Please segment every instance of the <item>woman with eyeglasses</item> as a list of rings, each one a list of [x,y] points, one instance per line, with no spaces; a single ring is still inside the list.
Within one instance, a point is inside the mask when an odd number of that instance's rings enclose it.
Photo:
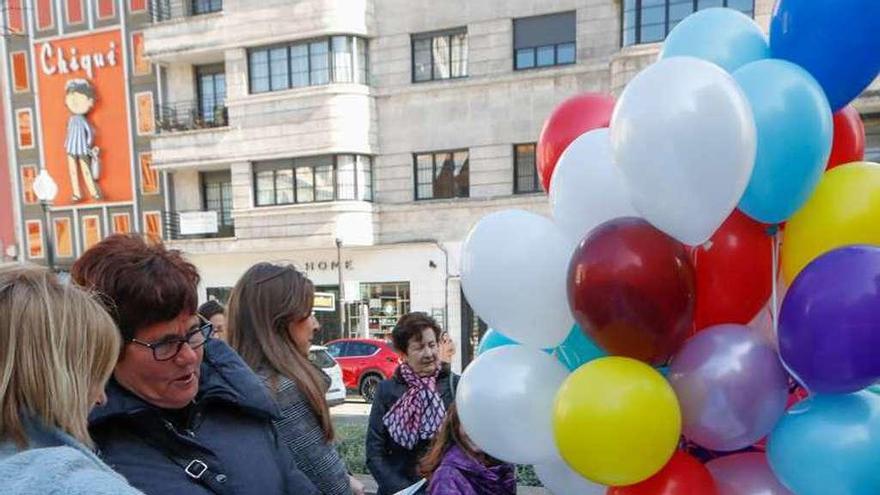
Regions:
[[[296,466],[287,448],[280,444],[271,420],[280,412],[260,380],[224,342],[211,338],[212,325],[197,315],[198,270],[178,253],[134,235],[113,235],[93,246],[74,263],[71,274],[73,281],[101,295],[122,336],[123,346],[111,379],[106,388],[107,404],[94,410],[89,419],[91,433],[105,461],[128,479],[129,483],[148,494],[217,494],[221,495],[294,494],[318,494],[314,486]]]
[[[249,269],[239,280],[231,293],[228,308],[229,343],[261,377],[280,405],[283,417],[275,422],[280,434],[291,451],[298,465],[324,495],[363,495],[364,486],[348,474],[344,463],[333,444],[334,432],[325,395],[330,383],[329,377],[309,360],[311,342],[319,325],[313,313],[314,289],[312,282],[292,266],[267,263],[259,263]]]

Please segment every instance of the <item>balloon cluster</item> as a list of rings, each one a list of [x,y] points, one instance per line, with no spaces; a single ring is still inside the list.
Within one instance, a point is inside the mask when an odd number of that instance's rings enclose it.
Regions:
[[[880,42],[873,28],[880,16],[877,0],[779,1],[773,12],[769,40],[751,18],[731,9],[700,10],[677,25],[667,37],[658,61],[635,76],[616,101],[607,95],[583,94],[564,101],[546,121],[538,143],[537,169],[550,200],[552,219],[518,209],[487,214],[469,233],[462,250],[462,288],[478,315],[492,327],[481,343],[476,360],[464,371],[456,398],[463,426],[478,448],[504,461],[535,465],[543,484],[557,495],[645,495],[880,494],[880,394],[872,389],[880,375],[880,164],[863,162],[865,134],[858,112],[849,105],[880,72]]]

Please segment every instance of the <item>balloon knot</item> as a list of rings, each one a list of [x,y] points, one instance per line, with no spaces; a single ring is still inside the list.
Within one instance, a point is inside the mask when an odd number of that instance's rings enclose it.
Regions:
[[[769,236],[773,236],[777,234],[779,231],[779,224],[772,224],[767,227],[766,231]]]

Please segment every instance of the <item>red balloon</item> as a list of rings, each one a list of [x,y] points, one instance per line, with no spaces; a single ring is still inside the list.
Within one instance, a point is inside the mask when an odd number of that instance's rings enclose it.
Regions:
[[[852,105],[848,105],[834,114],[833,118],[834,130],[831,154],[826,169],[828,170],[844,164],[864,160],[866,136],[864,125],[859,113]]]
[[[610,354],[635,358],[654,365],[662,365],[676,352],[692,331],[695,294],[695,272],[685,246],[640,218],[619,218],[605,223],[595,229],[576,249],[569,266],[567,289],[570,309],[583,330],[601,347]]]
[[[772,291],[772,236],[768,233],[767,226],[755,221],[739,211],[734,211],[708,242],[693,249],[692,255],[696,273],[697,294],[695,318],[695,329],[700,330],[716,324],[728,323],[748,324],[767,303]]]
[[[544,124],[537,144],[536,155],[536,167],[544,190],[549,192],[551,177],[560,156],[568,146],[572,142],[582,134],[592,130],[609,126],[615,102],[614,98],[608,95],[591,93],[585,93],[567,99],[557,106]]]
[[[677,450],[670,461],[656,474],[650,478],[637,484],[621,487],[609,487],[606,495],[718,495],[718,489],[713,478],[707,468],[692,456]]]

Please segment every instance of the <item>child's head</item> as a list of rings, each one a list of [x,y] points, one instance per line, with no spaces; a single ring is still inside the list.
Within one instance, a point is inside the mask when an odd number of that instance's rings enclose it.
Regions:
[[[476,459],[487,459],[484,454],[465,433],[454,403],[449,406],[443,422],[432,442],[431,446],[426,455],[422,458],[419,466],[422,476],[429,478],[441,463],[446,453],[452,445],[456,445],[472,457]]]
[[[71,79],[66,83],[65,90],[65,105],[71,113],[79,115],[84,115],[90,111],[94,105],[95,101],[95,92],[90,82],[84,79]]]

